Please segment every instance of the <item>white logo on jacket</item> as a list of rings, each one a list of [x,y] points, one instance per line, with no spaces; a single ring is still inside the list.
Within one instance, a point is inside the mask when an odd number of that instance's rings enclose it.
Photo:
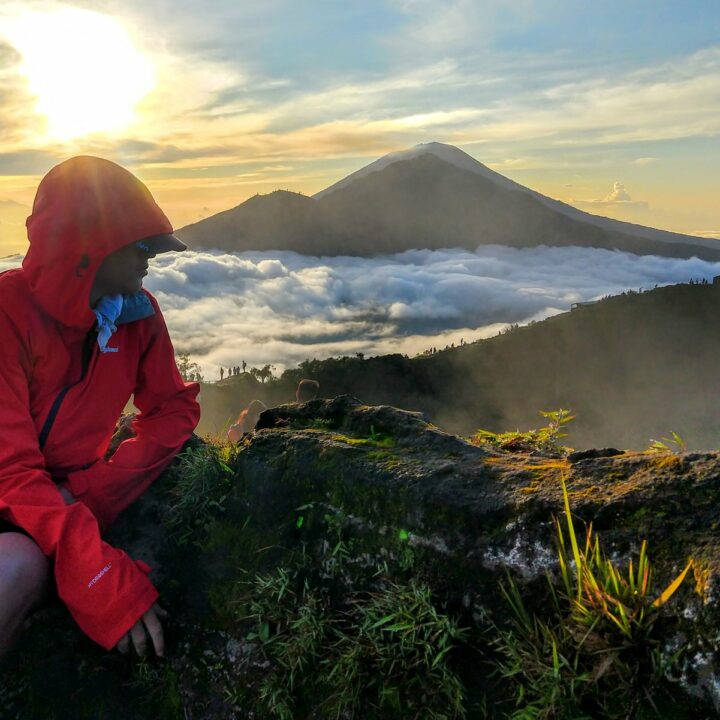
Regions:
[[[87,585],[88,589],[94,585],[109,571],[112,566],[112,561],[102,568],[102,569]]]

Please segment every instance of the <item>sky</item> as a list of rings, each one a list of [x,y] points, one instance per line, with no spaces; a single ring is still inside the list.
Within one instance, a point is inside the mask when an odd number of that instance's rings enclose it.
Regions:
[[[24,223],[40,178],[55,164],[75,154],[97,154],[120,162],[144,179],[176,228],[234,206],[253,195],[280,188],[313,194],[387,153],[432,140],[456,145],[484,164],[518,182],[587,211],[669,230],[720,237],[720,205],[717,201],[720,171],[720,5],[716,0],[571,2],[567,0],[370,0],[356,4],[333,0],[265,0],[262,4],[245,0],[74,0],[4,0],[0,8],[0,255],[25,251]]]
[[[495,336],[512,323],[524,324],[569,311],[572,303],[594,300],[631,289],[637,291],[680,282],[708,280],[720,274],[720,262],[637,255],[616,251],[578,247],[539,247],[522,249],[499,246],[481,246],[475,253],[464,250],[418,250],[374,258],[302,256],[292,252],[249,252],[238,254],[203,252],[166,253],[153,258],[145,285],[159,300],[177,353],[187,353],[201,368],[205,380],[218,381],[221,367],[238,366],[244,361],[251,367],[274,366],[275,375],[305,359],[361,354],[371,356],[398,353],[414,356],[430,350]],[[0,260],[0,271],[20,265],[20,255]]]

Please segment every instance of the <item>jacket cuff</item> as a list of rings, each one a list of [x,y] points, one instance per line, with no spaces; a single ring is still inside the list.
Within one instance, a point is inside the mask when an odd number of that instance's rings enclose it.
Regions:
[[[115,612],[104,616],[102,620],[103,627],[80,627],[86,634],[106,650],[112,650],[120,640],[154,604],[159,596],[158,592],[146,577],[142,576],[144,581],[143,586],[139,591],[135,588],[137,594],[128,600],[127,604],[118,603],[121,607]]]

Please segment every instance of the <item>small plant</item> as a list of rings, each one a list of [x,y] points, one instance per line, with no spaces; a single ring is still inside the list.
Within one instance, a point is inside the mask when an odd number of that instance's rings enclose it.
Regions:
[[[180,720],[184,715],[182,707],[182,699],[179,692],[177,675],[169,664],[152,663],[145,657],[141,656],[132,660],[132,678],[127,685],[135,691],[140,700],[140,704],[147,715],[151,715],[158,720]]]
[[[396,445],[395,440],[390,434],[376,430],[374,425],[371,423],[367,437],[354,437],[339,435],[335,435],[334,438],[343,442],[356,446],[362,446],[380,448],[392,448]]]
[[[502,589],[512,613],[512,628],[500,632],[498,647],[503,658],[500,665],[500,673],[515,685],[517,710],[510,716],[516,720],[534,718],[629,718],[654,716],[667,671],[677,659],[663,656],[663,634],[660,630],[661,611],[683,582],[692,565],[690,560],[681,573],[661,592],[652,594],[652,574],[646,543],[642,543],[638,559],[623,572],[603,553],[599,539],[588,525],[584,544],[579,543],[571,514],[567,490],[563,481],[565,524],[555,518],[561,586],[558,590],[548,575],[551,618],[541,620],[528,610],[515,582],[509,579]]]
[[[276,574],[255,578],[249,616],[255,619],[255,629],[246,637],[260,642],[273,668],[260,684],[257,697],[257,709],[263,717],[291,720],[311,708],[323,718],[353,717],[374,718],[403,717],[433,720],[446,720],[465,717],[463,688],[456,674],[449,666],[447,655],[465,636],[454,621],[434,608],[428,587],[419,584],[391,585],[378,592],[355,595],[344,609],[332,608],[329,596],[310,587],[306,579],[299,590],[293,588],[290,573],[280,567]]]
[[[524,432],[519,431],[500,433],[480,429],[470,438],[470,442],[477,444],[489,444],[496,447],[513,452],[531,452],[535,451],[553,454],[566,454],[570,449],[560,445],[559,440],[567,436],[565,426],[577,417],[571,414],[571,410],[561,409],[553,411],[540,411],[541,415],[549,421],[546,426]]]
[[[571,515],[567,490],[563,479],[562,485],[568,536],[572,551],[573,569],[569,561],[562,525],[559,520],[555,520],[558,543],[558,556],[566,597],[574,597],[572,618],[579,623],[595,628],[599,619],[615,628],[630,641],[640,641],[648,634],[657,618],[660,609],[672,596],[684,580],[693,563],[689,560],[683,571],[656,597],[650,601],[651,569],[647,554],[647,542],[643,540],[635,568],[631,558],[626,574],[621,573],[613,562],[602,553],[598,536],[593,535],[592,525],[587,527],[584,549],[579,546]]]
[[[376,432],[375,428],[373,424],[371,424],[369,434],[368,436],[371,441],[376,442],[380,442],[385,437],[382,433]]]
[[[313,418],[307,421],[307,427],[309,428],[321,430],[330,430],[336,427],[337,423],[331,419],[319,418]]]
[[[248,617],[255,619],[256,629],[247,635],[247,640],[257,640],[262,644],[266,654],[274,663],[274,669],[261,681],[257,699],[263,717],[291,720],[295,717],[294,710],[305,683],[322,656],[321,646],[327,632],[327,618],[321,606],[321,599],[310,588],[306,580],[299,592],[291,586],[294,580],[285,568],[278,568],[275,574],[256,577],[253,585]]]
[[[463,688],[457,676],[447,664],[447,655],[466,635],[449,617],[437,611],[432,602],[429,588],[411,581],[408,585],[391,584],[382,591],[355,598],[343,622],[333,625],[334,653],[322,661],[331,691],[323,704],[329,717],[343,717],[350,711],[352,717],[404,717],[433,720],[465,717]]]
[[[245,584],[245,590],[237,600],[238,620],[251,622],[247,639],[259,644],[268,662],[268,669],[253,689],[246,690],[242,702],[259,717],[282,720],[305,717],[383,719],[398,717],[420,720],[458,720],[465,717],[463,688],[451,662],[452,650],[465,641],[466,633],[457,622],[437,609],[427,586],[411,576],[405,580],[397,580],[398,573],[389,569],[387,556],[372,557],[355,546],[358,541],[347,528],[344,517],[307,504],[297,509],[309,524],[323,523],[324,536],[314,552],[296,551],[285,564]],[[398,530],[398,546],[408,553],[409,531]],[[391,561],[402,567],[401,556]]]
[[[233,480],[233,472],[221,454],[222,449],[210,444],[195,448],[189,448],[177,456],[172,472],[174,483],[170,490],[171,500],[164,519],[165,525],[176,542],[181,545],[191,541],[201,545],[207,528],[214,519],[224,511],[224,502]],[[229,448],[224,451],[230,453],[235,452],[235,448]]]
[[[671,438],[664,437],[660,440],[654,439],[650,439],[650,444],[648,448],[648,452],[654,452],[680,454],[687,451],[687,443],[675,432],[671,430]]]

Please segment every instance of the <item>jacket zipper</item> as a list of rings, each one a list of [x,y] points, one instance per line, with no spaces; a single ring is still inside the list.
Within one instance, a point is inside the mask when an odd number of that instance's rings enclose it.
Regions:
[[[42,449],[46,443],[52,427],[58,414],[65,397],[70,390],[78,385],[85,379],[94,351],[94,345],[97,335],[96,330],[92,329],[88,333],[85,338],[83,343],[82,354],[81,376],[77,381],[63,388],[58,394],[53,402],[39,435],[39,448]]]

